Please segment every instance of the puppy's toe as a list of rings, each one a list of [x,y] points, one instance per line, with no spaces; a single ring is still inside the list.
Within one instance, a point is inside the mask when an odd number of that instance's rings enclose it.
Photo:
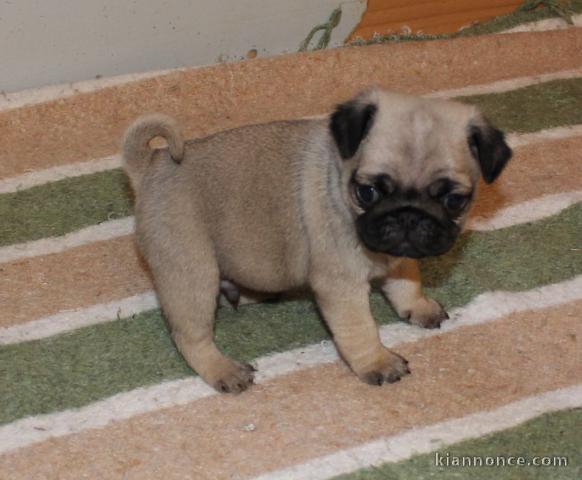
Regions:
[[[406,313],[406,317],[411,324],[430,329],[440,328],[442,322],[450,318],[447,313],[440,303],[430,298],[423,297],[417,301],[412,309]]]
[[[408,365],[408,361],[399,355],[389,351],[388,349],[385,349],[381,358],[365,371],[358,376],[366,383],[379,386],[385,383],[394,383],[399,381],[403,377],[411,373]]]
[[[254,382],[254,376],[255,368],[249,364],[236,364],[228,372],[224,372],[214,384],[214,388],[221,393],[230,393],[237,394],[242,392],[249,388]]]

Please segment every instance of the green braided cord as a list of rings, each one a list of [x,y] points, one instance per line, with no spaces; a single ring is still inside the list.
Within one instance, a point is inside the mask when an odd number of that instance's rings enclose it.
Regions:
[[[300,52],[307,51],[310,43],[313,37],[318,31],[323,30],[323,33],[317,44],[312,50],[318,50],[326,48],[330,41],[332,31],[339,23],[341,19],[341,6],[333,11],[328,21],[313,28],[305,39],[301,44],[299,50]]]
[[[541,6],[547,8],[566,21],[568,24],[573,25],[573,22],[571,17],[573,12],[571,9],[566,6],[561,5],[557,0],[526,0],[518,9],[518,11],[530,11],[535,9]]]

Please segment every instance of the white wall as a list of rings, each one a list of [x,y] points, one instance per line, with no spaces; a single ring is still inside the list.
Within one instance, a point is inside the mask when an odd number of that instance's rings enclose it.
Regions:
[[[343,13],[340,25],[333,31],[332,44],[341,44],[358,22],[365,8],[364,0],[121,0],[0,0],[0,90],[10,92],[52,84],[58,84],[122,74],[197,65],[204,65],[243,58],[250,49],[257,49],[259,56],[295,51],[313,26],[325,22],[333,10],[341,4]]]

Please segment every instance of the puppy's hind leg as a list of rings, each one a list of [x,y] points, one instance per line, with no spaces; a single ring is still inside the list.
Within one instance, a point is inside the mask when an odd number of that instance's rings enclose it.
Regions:
[[[411,324],[427,328],[439,328],[442,322],[450,317],[439,303],[432,299],[424,296],[421,289],[421,282],[420,273],[417,261],[407,258],[395,261],[399,262],[393,269],[385,280],[382,286],[382,290],[400,317],[408,320]]]
[[[239,393],[247,389],[253,382],[253,367],[233,361],[222,353],[215,344],[213,330],[220,279],[218,267],[210,240],[202,233],[177,222],[172,228],[172,242],[168,242],[168,236],[155,236],[141,242],[147,245],[144,249],[153,273],[158,294],[176,346],[187,362],[206,382],[221,392]]]

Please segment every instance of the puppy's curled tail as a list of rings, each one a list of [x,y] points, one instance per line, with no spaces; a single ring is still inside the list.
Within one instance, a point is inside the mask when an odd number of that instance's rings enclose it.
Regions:
[[[153,150],[150,146],[150,141],[157,137],[161,137],[165,139],[168,145],[169,152],[173,160],[177,163],[181,163],[184,151],[184,143],[183,138],[177,123],[174,119],[166,115],[156,113],[145,115],[139,118],[129,127],[124,136],[122,143],[122,151],[124,167],[135,190],[140,185],[145,172],[149,164]]]

